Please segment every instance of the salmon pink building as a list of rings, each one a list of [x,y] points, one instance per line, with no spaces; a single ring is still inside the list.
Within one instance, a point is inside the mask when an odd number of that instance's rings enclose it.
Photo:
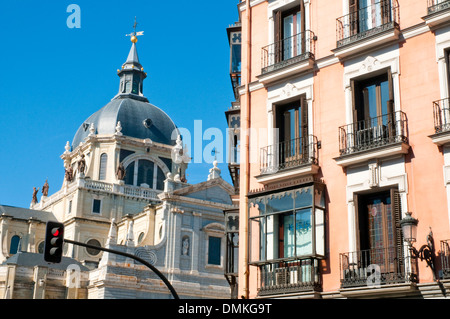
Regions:
[[[450,109],[449,100],[450,0],[245,0],[238,3],[239,21],[228,29],[233,64],[239,54],[238,68],[230,68],[236,99],[226,114],[235,136],[229,146],[240,158],[229,161],[240,210],[230,221],[238,221],[238,244],[229,246],[238,252],[231,261],[228,275],[236,282],[236,298],[448,298],[450,291],[449,243],[450,239]]]

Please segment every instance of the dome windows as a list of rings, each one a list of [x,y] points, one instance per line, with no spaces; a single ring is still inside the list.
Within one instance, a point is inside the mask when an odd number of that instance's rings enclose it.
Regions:
[[[146,159],[137,159],[127,165],[125,169],[126,173],[124,181],[125,185],[130,185],[142,187],[147,187],[152,189],[163,190],[164,186],[164,182],[165,176],[164,171],[154,162],[150,160]]]
[[[147,128],[150,128],[152,124],[152,120],[149,118],[148,118],[143,121],[143,125]]]

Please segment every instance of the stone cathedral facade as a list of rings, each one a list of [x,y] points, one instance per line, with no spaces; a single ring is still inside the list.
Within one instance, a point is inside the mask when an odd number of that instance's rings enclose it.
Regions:
[[[39,199],[36,189],[29,209],[14,207],[0,206],[0,298],[12,299],[23,298],[77,298],[81,299],[140,298],[171,298],[169,290],[149,268],[129,258],[65,243],[62,264],[47,264],[42,255],[46,220],[57,220],[65,223],[65,238],[92,245],[106,247],[134,254],[152,264],[166,276],[181,298],[230,298],[230,288],[224,276],[225,246],[224,210],[233,209],[231,197],[235,189],[222,179],[216,161],[209,172],[205,172],[205,181],[194,185],[187,183],[185,175],[189,158],[184,149],[177,127],[166,113],[150,103],[143,93],[143,84],[146,74],[139,60],[136,47],[137,37],[132,35],[132,46],[127,59],[118,73],[120,79],[119,92],[109,103],[86,119],[80,126],[72,142],[68,142],[61,157],[65,171],[64,181],[60,190],[49,196],[47,183]]]

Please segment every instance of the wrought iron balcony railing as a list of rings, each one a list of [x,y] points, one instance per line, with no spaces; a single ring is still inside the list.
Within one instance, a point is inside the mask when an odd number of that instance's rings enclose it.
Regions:
[[[450,8],[450,1],[446,0],[428,0],[428,14],[431,14],[439,12]]]
[[[317,291],[321,289],[321,278],[319,270],[319,259],[309,258],[295,260],[274,262],[262,265],[259,266],[260,276],[260,283],[258,295],[261,296],[274,295],[299,292],[308,291]]]
[[[314,42],[315,37],[313,31],[306,31],[276,42],[262,48],[262,74],[280,69],[298,62],[314,58],[315,47]]]
[[[392,5],[390,0],[381,0],[365,8],[361,8],[351,13],[337,19],[337,46],[338,48],[383,32],[391,29],[398,28],[399,24],[399,8],[397,0],[392,0]]]
[[[339,129],[340,155],[344,155],[351,154],[356,152],[370,150],[378,147],[401,142],[407,143],[407,121],[406,114],[400,110],[392,113],[342,126]]]
[[[436,101],[433,102],[433,110],[434,122],[435,132],[438,133],[445,132],[450,130],[450,100],[448,97],[447,99],[443,99]]]
[[[260,170],[261,174],[265,174],[274,173],[286,169],[293,168],[309,164],[318,164],[317,155],[317,137],[310,135],[303,137],[278,143],[265,147],[261,149]]]
[[[441,241],[441,253],[442,273],[442,277],[445,279],[450,279],[450,240],[445,240]]]
[[[340,262],[341,284],[341,288],[370,286],[377,285],[385,285],[402,283],[417,282],[417,258],[403,257],[402,248],[396,247],[387,247],[378,249],[366,250],[344,253],[340,253]]]

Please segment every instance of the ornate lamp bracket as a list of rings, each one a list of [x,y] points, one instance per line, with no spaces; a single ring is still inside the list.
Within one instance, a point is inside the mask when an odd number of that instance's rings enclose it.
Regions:
[[[428,235],[427,236],[427,244],[422,245],[420,249],[418,250],[410,243],[409,247],[411,252],[412,256],[426,262],[428,268],[429,266],[432,271],[434,281],[436,281],[435,264],[435,248],[433,234],[430,226],[430,231]]]

